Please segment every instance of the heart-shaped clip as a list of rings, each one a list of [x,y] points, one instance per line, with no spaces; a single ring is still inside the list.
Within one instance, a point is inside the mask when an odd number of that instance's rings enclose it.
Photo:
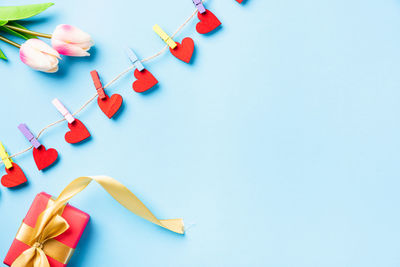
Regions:
[[[114,94],[110,97],[105,93],[104,88],[100,80],[100,78],[97,71],[95,70],[94,70],[90,72],[92,78],[96,89],[98,94],[98,105],[99,107],[106,116],[110,119],[117,113],[120,108],[122,104],[123,100],[122,96],[118,94]]]
[[[196,27],[196,31],[201,34],[206,34],[214,30],[219,27],[221,23],[215,15],[204,7],[202,0],[192,0],[198,11],[197,17],[201,21],[197,23]]]
[[[0,156],[5,166],[5,169],[7,174],[2,176],[1,180],[1,184],[4,186],[9,188],[18,186],[26,182],[27,182],[26,176],[25,175],[20,167],[15,163],[14,163],[5,149],[2,143],[0,141]]]
[[[151,72],[144,68],[143,64],[142,63],[132,49],[128,48],[127,47],[126,52],[131,62],[135,67],[134,76],[137,80],[133,82],[132,87],[135,92],[140,93],[144,92],[150,89],[155,86],[158,82],[158,80],[153,76]]]
[[[18,128],[21,132],[28,140],[31,143],[33,147],[33,156],[35,163],[37,166],[38,170],[42,170],[50,166],[54,163],[55,163],[58,157],[58,152],[53,148],[46,149],[43,145],[39,143],[39,142],[29,129],[26,124],[22,123],[18,126]]]
[[[73,117],[73,116],[61,102],[61,101],[56,98],[54,99],[53,99],[52,103],[56,108],[64,117],[67,120],[70,131],[65,134],[65,138],[66,142],[73,144],[78,143],[90,137],[90,133],[89,132],[83,123],[79,120]]]
[[[187,63],[189,63],[192,57],[194,50],[194,41],[189,37],[184,38],[182,42],[182,43],[175,42],[166,32],[162,30],[160,26],[156,24],[156,25],[153,26],[153,29],[165,43],[169,46],[170,50],[171,53],[177,58]]]

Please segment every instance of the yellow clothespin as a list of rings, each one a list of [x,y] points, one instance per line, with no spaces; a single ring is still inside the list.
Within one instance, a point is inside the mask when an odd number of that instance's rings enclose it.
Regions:
[[[153,29],[167,45],[172,49],[174,49],[177,45],[173,40],[167,33],[162,30],[160,26],[156,24],[156,25],[153,26]]]
[[[9,156],[2,143],[0,141],[0,155],[1,159],[3,162],[6,168],[9,169],[13,167],[12,162],[13,162],[11,158]]]

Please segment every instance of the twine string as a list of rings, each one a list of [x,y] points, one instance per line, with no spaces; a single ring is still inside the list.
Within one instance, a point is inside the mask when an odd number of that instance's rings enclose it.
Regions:
[[[104,86],[104,89],[110,86],[128,73],[135,69],[134,64],[128,68],[120,73]],[[185,22],[179,26],[179,27],[174,33],[171,38],[174,38],[193,18],[197,14],[198,10],[196,9],[189,18],[187,18]],[[95,100],[99,93],[96,93],[71,115],[75,116],[81,112],[94,100]],[[161,50],[153,55],[141,60],[142,63],[146,62],[158,57],[167,51],[169,45],[165,45]],[[37,139],[47,130],[66,120],[65,118],[59,120],[49,124],[39,131],[38,135],[36,137]],[[14,158],[18,156],[27,152],[33,148],[33,146],[31,146],[21,151],[11,155],[9,158]],[[0,166],[5,164],[1,160],[0,162]]]

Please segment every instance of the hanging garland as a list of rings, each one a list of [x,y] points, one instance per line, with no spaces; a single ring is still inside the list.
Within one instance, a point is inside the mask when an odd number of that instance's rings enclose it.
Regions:
[[[65,135],[65,141],[72,144],[79,143],[91,136],[89,131],[82,122],[75,117],[97,98],[98,105],[102,112],[110,119],[117,113],[123,102],[122,96],[118,94],[108,95],[104,90],[128,73],[134,70],[134,76],[136,79],[132,85],[134,91],[140,93],[147,91],[155,86],[158,82],[151,72],[144,67],[143,63],[147,62],[159,56],[168,50],[172,55],[186,63],[190,63],[195,46],[193,39],[189,37],[183,38],[181,42],[174,41],[174,39],[181,30],[197,15],[199,20],[196,26],[196,31],[200,34],[206,34],[214,31],[220,27],[221,23],[218,19],[211,11],[206,9],[202,0],[192,0],[196,8],[195,10],[177,30],[170,37],[159,25],[154,25],[153,29],[166,44],[160,51],[149,57],[140,60],[130,48],[127,52],[132,64],[131,66],[119,74],[109,82],[103,86],[97,71],[92,71],[91,75],[97,92],[76,111],[72,113],[62,104],[60,100],[55,99],[51,102],[63,116],[64,118],[49,124],[42,129],[35,135],[31,132],[26,124],[20,124],[18,128],[31,144],[31,146],[10,156],[0,141],[0,155],[1,159],[0,166],[4,164],[6,173],[1,179],[1,184],[6,187],[15,187],[27,182],[26,176],[20,167],[12,160],[18,156],[28,152],[32,149],[33,157],[36,165],[39,171],[43,170],[51,166],[57,161],[58,153],[56,149],[52,148],[46,149],[46,147],[38,141],[39,137],[47,130],[67,120],[69,130]],[[242,3],[242,0],[236,0],[237,2]]]

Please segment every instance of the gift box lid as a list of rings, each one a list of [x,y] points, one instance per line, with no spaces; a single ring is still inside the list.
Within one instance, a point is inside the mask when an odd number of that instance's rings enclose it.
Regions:
[[[62,234],[55,238],[57,240],[71,248],[75,249],[88,222],[90,217],[88,214],[68,204],[67,204],[63,211],[62,216],[69,224],[69,229]],[[23,220],[23,222],[31,227],[35,227],[36,221],[41,212],[45,210],[51,197],[52,196],[48,194],[43,192],[37,195],[33,201],[31,206],[29,209],[27,214]],[[30,247],[15,238],[8,252],[4,261],[5,264],[10,266],[19,255],[24,251]],[[50,265],[55,267],[61,266],[65,266],[67,265],[59,263],[49,257],[48,257]]]

